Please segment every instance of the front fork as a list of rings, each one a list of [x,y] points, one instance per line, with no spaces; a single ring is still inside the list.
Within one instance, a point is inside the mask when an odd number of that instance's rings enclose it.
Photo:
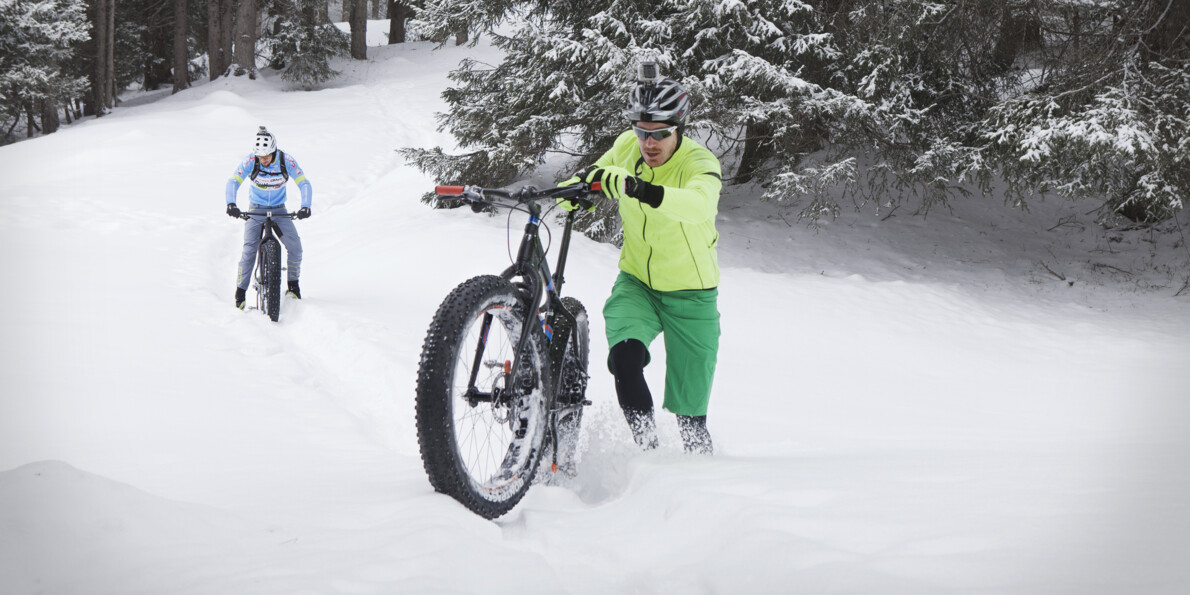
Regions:
[[[466,397],[471,407],[477,406],[479,402],[486,400],[495,402],[498,397],[499,387],[493,387],[491,394],[486,396],[479,392],[475,385],[479,371],[483,363],[483,356],[493,318],[492,314],[484,312],[480,333],[480,339],[476,347],[467,387]],[[508,386],[509,375],[506,369],[505,386]]]
[[[265,244],[270,241],[280,243],[274,235],[262,232],[264,236],[257,248],[257,256],[255,270],[252,278],[253,282],[253,287],[256,293],[257,310],[265,311],[265,304],[264,291],[266,286],[266,282],[264,278],[264,272],[266,248]],[[280,267],[283,273],[286,269],[285,266]]]
[[[520,381],[514,372],[521,369],[521,358],[529,342],[529,333],[536,332],[534,328],[541,325],[534,324],[538,308],[534,308],[525,315],[514,360],[502,362],[503,387],[493,385],[491,393],[481,393],[475,386],[480,368],[484,365],[484,353],[494,315],[485,312],[481,323],[480,336],[473,359],[466,397],[470,406],[475,407],[485,402],[498,406],[511,403],[518,391],[530,390],[530,387],[519,387]],[[592,402],[585,399],[575,403],[560,403],[557,396],[564,387],[566,367],[562,364],[554,381],[552,394],[547,395],[548,424],[548,437],[552,451],[551,472],[556,473],[558,469],[559,438],[558,423],[569,412],[580,410]],[[558,302],[556,306],[557,312],[568,319],[571,332],[567,334],[566,342],[577,341],[577,322],[572,314]],[[536,305],[541,297],[536,294],[528,303]],[[542,363],[547,371],[551,366],[549,361]],[[538,283],[536,293],[540,293],[540,288],[542,284]],[[564,358],[567,349],[560,350]]]
[[[516,374],[523,369],[521,359],[529,343],[529,333],[533,332],[532,320],[536,317],[531,313],[537,311],[535,307],[527,312],[518,338],[513,361],[502,361],[503,387],[493,385],[491,393],[482,393],[476,386],[479,371],[484,365],[484,354],[494,316],[490,312],[485,312],[481,323],[480,338],[476,346],[466,393],[466,397],[470,406],[474,407],[483,401],[499,405],[511,403],[519,390],[531,390],[531,386],[517,387],[521,380]],[[540,298],[540,284],[536,284],[537,290],[528,303],[536,305]]]
[[[534,321],[540,316],[541,302],[547,290],[553,298],[561,288],[571,230],[575,215],[573,211],[568,214],[556,275],[551,279],[547,269],[540,271],[532,264],[535,258],[545,258],[537,239],[538,213],[533,209],[515,263],[501,275],[510,281],[519,277],[525,282],[515,285],[530,296],[525,302],[528,306],[512,362],[504,362],[504,387],[493,387],[491,394],[480,393],[475,386],[493,316],[485,312],[481,328],[481,337],[475,353],[467,391],[468,402],[472,407],[486,401],[496,404],[509,403],[520,388],[516,374],[521,371],[521,360],[529,343],[530,334],[539,327],[547,343],[553,339],[547,328],[548,320]],[[555,473],[558,468],[558,421],[565,413],[579,409],[591,403],[585,399],[577,403],[559,404],[557,399],[566,370],[564,365],[560,365],[558,377],[554,379],[552,394],[547,395],[548,415],[548,431],[553,453],[550,469]],[[552,300],[552,306],[568,319],[571,330],[578,327],[573,314],[565,310],[559,300]],[[567,341],[576,340],[574,330],[568,334]],[[543,373],[548,373],[551,362],[545,361]]]

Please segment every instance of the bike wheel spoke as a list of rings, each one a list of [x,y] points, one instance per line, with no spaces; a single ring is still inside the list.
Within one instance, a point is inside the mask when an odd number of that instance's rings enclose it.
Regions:
[[[518,370],[511,370],[517,346],[529,312],[522,294],[506,280],[495,276],[483,276],[462,283],[443,301],[427,334],[418,378],[417,413],[419,447],[429,477],[436,490],[450,494],[470,509],[490,519],[505,513],[522,498],[536,472],[547,428],[549,384],[548,357],[542,337],[528,335]]]
[[[473,407],[467,398],[468,381],[472,376],[472,367],[476,361],[508,361],[512,359],[513,339],[509,335],[506,321],[497,310],[484,342],[482,357],[476,358],[473,351],[461,348],[456,359],[452,404],[454,411],[456,437],[465,470],[473,481],[490,488],[502,482],[501,472],[516,437],[507,421],[515,415],[515,409],[492,402],[480,402]],[[503,388],[503,368],[482,365],[475,375],[475,389],[492,395],[497,387]],[[480,345],[482,324],[480,316],[469,328],[462,345]]]

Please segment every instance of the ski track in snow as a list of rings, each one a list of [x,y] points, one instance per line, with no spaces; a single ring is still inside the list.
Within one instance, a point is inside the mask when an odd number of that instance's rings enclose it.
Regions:
[[[424,332],[440,300],[466,277],[500,272],[524,220],[427,209],[418,200],[432,182],[398,157],[400,146],[453,146],[434,120],[448,71],[465,55],[491,56],[492,49],[411,45],[370,49],[368,62],[339,62],[344,75],[325,90],[292,92],[271,72],[254,81],[224,79],[0,150],[0,250],[5,291],[0,293],[0,592],[7,593],[942,593],[1183,593],[1190,589],[1190,432],[1190,305],[1174,294],[1187,266],[1171,235],[1099,231],[1088,223],[1053,228],[1061,216],[1086,210],[1051,200],[1023,213],[973,198],[929,215],[849,213],[815,231],[795,223],[795,208],[751,201],[752,189],[732,189],[720,203],[722,346],[709,422],[719,452],[710,460],[682,455],[673,416],[660,417],[661,450],[637,452],[615,404],[600,310],[616,274],[617,249],[575,237],[565,288],[591,311],[591,377],[578,476],[535,487],[512,513],[490,523],[431,490],[420,463],[412,410],[415,375]],[[306,247],[301,301],[285,299],[279,323],[230,307],[242,225],[222,215],[223,184],[259,124],[266,124],[306,170],[314,187],[314,218],[297,223]],[[660,341],[646,375],[658,399],[665,379]]]

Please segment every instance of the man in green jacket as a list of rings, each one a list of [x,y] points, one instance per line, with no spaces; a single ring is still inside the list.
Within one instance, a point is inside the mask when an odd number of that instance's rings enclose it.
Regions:
[[[655,65],[646,61],[641,68],[639,84],[631,91],[624,114],[633,127],[618,137],[612,148],[578,176],[585,182],[601,181],[604,195],[617,202],[623,226],[623,245],[619,261],[620,273],[603,310],[609,347],[608,367],[614,376],[618,399],[638,445],[647,450],[657,446],[653,400],[642,371],[651,359],[647,347],[660,333],[664,335],[666,374],[663,408],[676,414],[686,452],[712,454],[712,441],[706,425],[706,415],[716,363],[720,332],[717,292],[720,274],[717,262],[715,217],[722,184],[720,162],[711,152],[684,134],[689,107],[688,93],[678,82],[658,76]]]

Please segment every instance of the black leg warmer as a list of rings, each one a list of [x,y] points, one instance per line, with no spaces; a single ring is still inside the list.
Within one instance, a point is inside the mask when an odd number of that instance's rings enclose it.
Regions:
[[[652,398],[643,374],[643,367],[647,359],[647,348],[639,341],[630,339],[619,343],[612,347],[609,353],[609,363],[615,379],[615,385],[619,402],[637,445],[646,450],[656,448],[658,444]]]
[[[619,402],[623,409],[633,409],[652,413],[653,401],[643,374],[643,368],[647,359],[647,349],[640,341],[629,339],[616,344],[610,349],[609,356],[610,367],[615,379],[615,385]]]

